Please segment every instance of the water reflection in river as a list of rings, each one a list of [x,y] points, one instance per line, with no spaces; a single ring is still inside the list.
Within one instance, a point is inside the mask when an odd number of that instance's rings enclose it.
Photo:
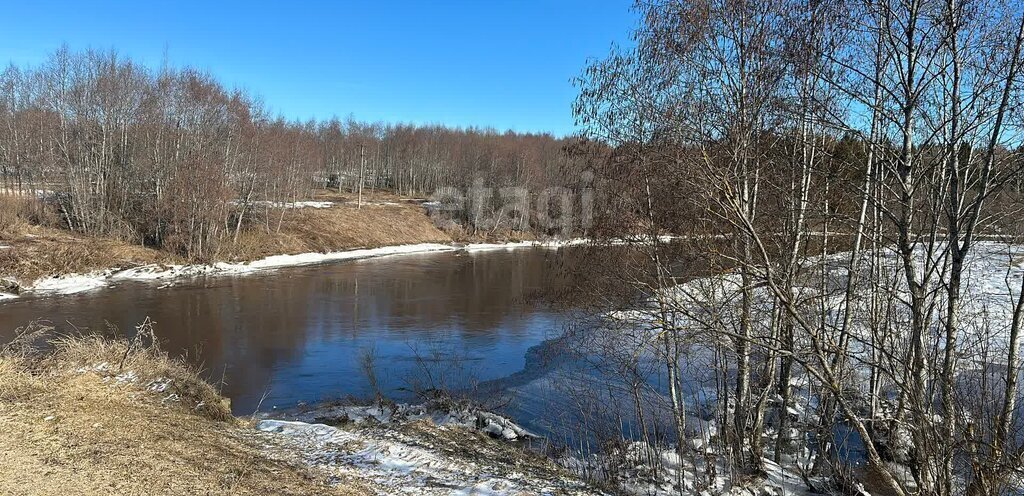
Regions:
[[[185,353],[195,364],[200,364],[215,382],[223,381],[223,392],[232,399],[236,414],[250,414],[265,394],[262,410],[340,396],[366,397],[372,393],[360,360],[366,349],[374,350],[379,381],[388,395],[403,398],[410,379],[423,380],[420,362],[440,364],[449,386],[500,378],[523,369],[526,349],[561,333],[564,315],[531,302],[528,295],[550,287],[551,273],[557,269],[557,251],[541,249],[408,255],[288,269],[245,276],[201,278],[165,288],[143,283],[122,283],[114,287],[75,295],[14,300],[0,304],[0,341],[11,338],[15,328],[35,319],[44,317],[65,332],[75,327],[102,330],[108,321],[127,333],[148,315],[154,320],[164,347],[172,353]]]

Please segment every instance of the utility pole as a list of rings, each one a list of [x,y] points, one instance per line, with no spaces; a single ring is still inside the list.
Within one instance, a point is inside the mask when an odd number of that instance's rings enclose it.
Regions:
[[[363,187],[364,180],[365,160],[364,146],[362,143],[360,146],[360,171],[359,176],[358,195],[357,208],[361,208]]]

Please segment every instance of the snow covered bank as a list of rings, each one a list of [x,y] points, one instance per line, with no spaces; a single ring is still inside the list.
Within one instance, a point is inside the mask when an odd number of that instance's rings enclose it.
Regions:
[[[67,295],[103,287],[115,281],[154,281],[213,275],[236,275],[286,267],[349,260],[407,254],[456,250],[453,246],[434,243],[424,243],[376,248],[323,253],[309,253],[290,255],[277,255],[246,263],[228,263],[224,262],[201,265],[170,265],[152,264],[126,269],[111,269],[83,274],[72,274],[41,279],[24,288],[24,292],[53,295]]]
[[[416,405],[403,404],[371,405],[327,405],[293,415],[291,420],[318,423],[363,425],[368,424],[398,424],[411,421],[429,420],[439,426],[457,426],[482,432],[494,438],[509,441],[532,439],[538,437],[515,423],[506,417],[466,405],[453,406],[430,402]]]
[[[334,406],[320,408],[297,415],[297,419],[269,419],[260,421],[256,428],[285,444],[302,463],[326,473],[331,480],[341,481],[353,477],[371,480],[376,494],[503,495],[534,494],[587,495],[600,494],[549,460],[508,441],[530,435],[507,419],[491,413],[466,409],[453,410],[425,405],[393,405],[389,406]]]
[[[538,247],[545,248],[556,248],[581,244],[586,240],[567,240],[563,241],[533,241],[498,244],[479,244],[455,245],[436,243],[423,243],[341,251],[336,252],[275,255],[250,262],[204,264],[200,265],[173,265],[151,264],[125,269],[110,269],[81,274],[70,274],[39,279],[29,285],[21,287],[23,293],[47,295],[68,295],[101,288],[117,281],[169,281],[191,277],[221,275],[238,275],[287,267],[407,254],[416,254],[465,250],[471,252],[500,249],[512,249]],[[15,298],[14,294],[0,293],[0,300]]]

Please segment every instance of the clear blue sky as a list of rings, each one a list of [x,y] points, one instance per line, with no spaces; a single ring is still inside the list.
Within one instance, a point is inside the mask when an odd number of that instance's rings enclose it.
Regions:
[[[613,42],[626,45],[637,18],[630,8],[632,0],[434,1],[243,2],[229,1],[58,2],[29,0],[0,0],[4,20],[0,33],[0,62],[35,65],[65,42],[72,50],[116,48],[120,53],[156,68],[166,52],[172,65],[191,65],[210,72],[227,85],[243,87],[262,96],[272,110],[291,119],[343,117],[351,115],[358,120],[484,126],[522,131],[549,131],[559,135],[573,131],[571,104],[576,94],[570,80],[579,74],[588,58],[606,56]]]

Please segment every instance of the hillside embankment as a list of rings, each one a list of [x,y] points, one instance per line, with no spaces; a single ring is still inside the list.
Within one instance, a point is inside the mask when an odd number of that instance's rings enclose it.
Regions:
[[[92,236],[61,229],[58,214],[40,208],[36,199],[0,196],[0,293],[11,295],[47,286],[41,281],[77,275],[109,276],[117,272],[145,266],[150,274],[162,267],[193,267],[183,272],[190,274],[206,273],[196,267],[220,264],[242,264],[282,255],[319,254],[408,245],[484,241],[517,241],[533,238],[530,233],[506,233],[498,237],[488,234],[473,236],[459,230],[441,230],[427,212],[422,201],[385,192],[377,192],[360,202],[351,194],[321,191],[308,200],[282,204],[256,204],[250,207],[249,221],[245,229],[222,241],[211,259],[187,260],[177,254],[112,237]]]
[[[0,349],[0,494],[48,495],[165,494],[327,494],[350,495],[370,494],[358,482],[328,485],[324,477],[301,465],[273,455],[275,439],[254,429],[250,420],[232,417],[226,400],[181,361],[169,358],[155,349],[127,341],[106,341],[100,338],[56,338],[40,343],[47,328],[32,325],[22,337]]]

